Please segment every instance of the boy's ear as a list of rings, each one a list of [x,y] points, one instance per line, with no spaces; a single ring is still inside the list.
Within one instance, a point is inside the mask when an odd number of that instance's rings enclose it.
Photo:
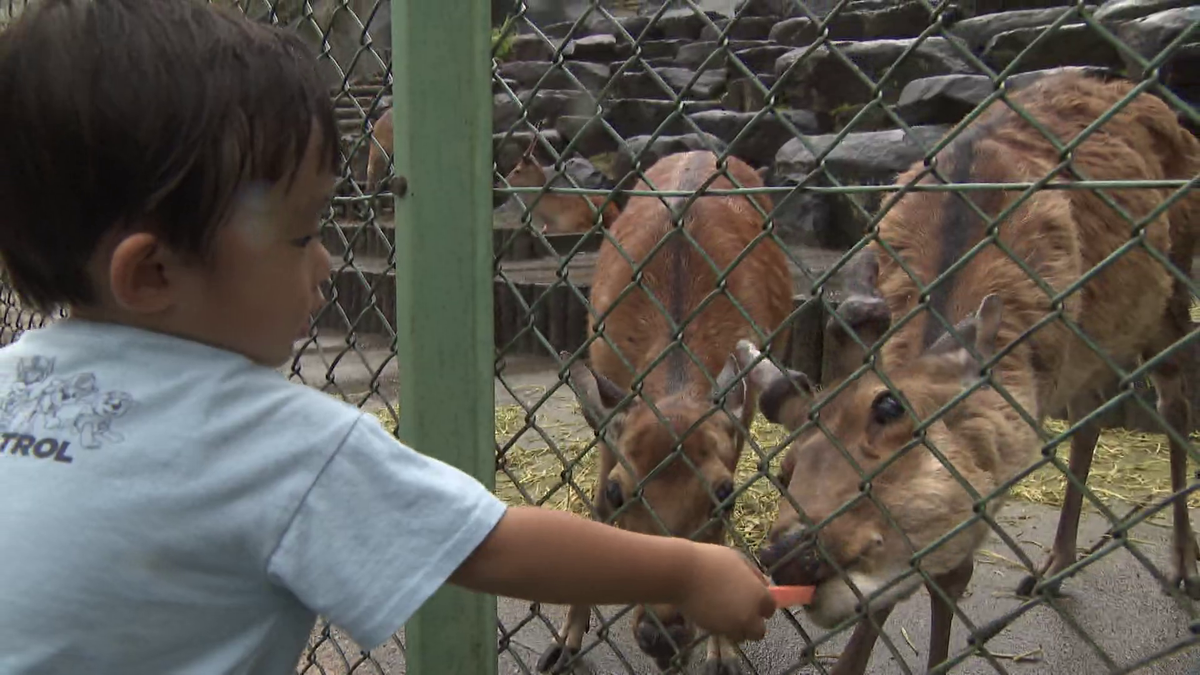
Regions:
[[[138,313],[155,313],[167,309],[173,301],[170,268],[177,264],[177,260],[154,234],[139,232],[122,237],[114,247],[106,269],[109,292],[119,307],[123,310]]]

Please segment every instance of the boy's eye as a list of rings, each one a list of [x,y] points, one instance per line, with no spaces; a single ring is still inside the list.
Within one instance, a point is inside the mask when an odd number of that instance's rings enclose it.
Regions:
[[[293,244],[301,248],[307,247],[310,243],[316,239],[316,235],[306,235],[306,236],[293,240]]]

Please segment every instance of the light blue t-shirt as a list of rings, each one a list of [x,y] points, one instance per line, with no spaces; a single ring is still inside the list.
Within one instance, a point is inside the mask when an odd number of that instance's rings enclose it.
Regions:
[[[489,534],[506,509],[488,490],[465,474],[403,446],[370,415],[235,354],[190,341],[127,327],[70,319],[28,332],[0,352],[0,675],[292,674],[318,613],[346,631],[364,649],[374,648],[395,632]]]

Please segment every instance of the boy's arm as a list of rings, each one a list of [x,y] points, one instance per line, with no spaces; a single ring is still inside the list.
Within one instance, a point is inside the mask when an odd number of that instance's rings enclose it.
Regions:
[[[636,534],[569,514],[532,507],[510,508],[492,532],[450,577],[449,582],[472,590],[550,604],[676,604],[702,627],[738,639],[760,639],[765,631],[764,619],[772,614],[776,606],[766,587],[766,580],[744,557],[728,547],[696,543],[681,538]]]
[[[515,507],[509,509],[493,531],[450,578],[450,582],[475,591],[553,604],[572,604],[678,603],[684,598],[684,581],[692,575],[696,557],[694,545],[681,538],[641,536],[566,513],[533,507]]]

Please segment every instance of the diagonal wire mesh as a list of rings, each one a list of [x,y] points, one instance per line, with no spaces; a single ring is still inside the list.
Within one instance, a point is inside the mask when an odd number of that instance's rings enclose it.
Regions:
[[[1195,428],[1171,429],[1156,406],[1161,369],[1177,360],[1193,381],[1198,294],[1192,264],[1166,245],[1162,217],[1199,219],[1196,164],[1162,176],[1087,161],[1143,94],[1164,102],[1185,128],[1199,129],[1200,15],[1187,3],[1110,0],[1104,3],[895,0],[749,0],[742,2],[583,0],[571,3],[493,0],[494,261],[497,493],[510,504],[537,504],[658,534],[701,538],[719,523],[729,542],[776,574],[802,554],[818,561],[828,579],[845,580],[858,608],[825,627],[804,611],[780,611],[764,643],[720,649],[720,672],[769,673],[823,672],[858,658],[869,672],[924,671],[933,629],[921,592],[883,615],[887,594],[923,586],[948,608],[956,628],[938,672],[1185,672],[1200,628],[1193,603],[1173,585],[1171,509],[1197,506]],[[337,109],[345,171],[324,226],[324,240],[335,260],[324,309],[288,367],[288,376],[372,410],[394,428],[397,418],[394,231],[389,133],[381,133],[392,103],[389,0],[213,0],[304,34],[319,56]],[[679,672],[710,658],[705,635],[671,632],[664,617],[632,606],[587,608],[588,629],[572,652],[556,651],[567,609],[504,600],[496,628],[503,672],[535,673],[554,665],[614,673]],[[914,396],[913,376],[895,364],[901,338],[927,330],[956,334],[968,308],[947,302],[984,259],[1007,266],[1043,310],[994,356],[971,354],[984,374],[931,404]],[[1129,273],[1131,260],[1162,265],[1191,317],[1182,334],[1137,359],[1118,362],[1094,335],[1097,320],[1074,310],[1093,282]],[[1128,226],[1127,236],[1067,281],[1041,278],[1045,265],[1009,234],[1024,214],[1078,194]],[[1074,353],[1108,376],[1095,406],[1047,409],[1004,376],[1001,361],[1049,333],[1075,339]],[[763,362],[804,373],[813,386],[811,405],[789,424],[738,418],[735,401],[754,364],[740,363],[730,379],[717,373],[737,336],[773,345]],[[1126,78],[1134,88],[1076,134],[1061,138],[1019,92],[1059,66]],[[1004,406],[1009,426],[1025,434],[1026,463],[982,483],[946,430],[977,395]],[[1044,171],[1026,180],[998,180],[964,171],[958,149],[1000,108],[1023,120],[1028,144],[1053,151]],[[918,261],[890,236],[903,203],[943,199],[976,233],[950,259]],[[918,537],[888,481],[916,464],[942,476],[970,508],[934,536]],[[318,622],[297,673],[403,673],[403,635],[368,654],[326,622]],[[863,335],[855,318],[854,256],[869,247],[890,279],[912,293],[881,334]],[[844,411],[870,387],[891,392],[911,433],[881,458],[864,453],[865,440],[848,433]],[[837,523],[858,518],[901,547],[904,571],[873,585],[838,551]],[[696,224],[713,199],[735,200],[761,224],[738,251],[714,251]],[[786,260],[787,309],[769,322],[741,289],[738,270],[758,266],[773,251]],[[1048,576],[1040,570],[1071,487],[1083,500],[1077,559]],[[662,159],[695,149],[713,152],[715,169],[690,182],[647,173]],[[974,575],[964,595],[948,584],[941,558],[963,537],[976,537]],[[632,247],[616,214],[656,209],[670,221],[652,246]],[[0,344],[52,318],[28,312],[7,287],[0,289]],[[788,510],[812,542],[767,565],[771,526]],[[745,440],[727,485],[702,447],[714,429]],[[692,293],[682,305],[665,291],[655,260],[692,259]],[[579,362],[618,383],[621,395],[590,408]],[[1089,478],[1072,476],[1069,446],[1094,431],[1100,437]],[[657,428],[661,461],[647,463],[624,433],[636,423]],[[698,413],[682,418],[661,390],[670,377],[687,378]],[[744,333],[708,341],[695,338],[712,312],[724,312]],[[849,634],[865,624],[880,633],[870,668]],[[813,485],[846,480],[844,499],[813,509]],[[1171,440],[1187,453],[1182,485],[1172,485],[1168,457]],[[615,449],[616,496],[601,488],[604,447]],[[653,339],[622,328],[628,306],[637,306]],[[666,636],[647,651],[634,634],[639,612],[648,631]],[[596,289],[613,276],[629,281],[597,306]],[[0,27],[30,1],[0,0]],[[817,454],[846,471],[821,474],[804,458]],[[929,231],[928,247],[939,252],[947,236]],[[1024,597],[1012,593],[1026,575],[1032,579]]]
[[[742,2],[730,7],[683,0],[678,2],[582,3],[573,14],[548,21],[535,2],[512,3],[494,53],[495,151],[498,202],[496,234],[497,455],[501,494],[514,503],[534,503],[674,536],[697,536],[679,529],[680,511],[707,509],[729,529],[730,543],[756,555],[783,501],[797,511],[825,561],[844,580],[851,574],[821,542],[820,532],[869,505],[911,552],[909,571],[879,588],[853,590],[867,607],[893,589],[914,582],[950,606],[960,637],[935,671],[1010,672],[1037,661],[1056,672],[1117,672],[1183,667],[1180,654],[1194,645],[1195,609],[1171,584],[1170,534],[1142,535],[1179,501],[1195,504],[1190,471],[1179,488],[1169,481],[1165,445],[1176,440],[1195,463],[1193,428],[1162,431],[1151,374],[1192,347],[1193,326],[1137,363],[1118,363],[1093,336],[1095,320],[1068,311],[1091,281],[1131,273],[1128,258],[1160,262],[1189,306],[1197,294],[1190,261],[1173,258],[1161,233],[1161,216],[1181,219],[1197,179],[1195,166],[1164,176],[1094,170],[1086,161],[1095,140],[1141,94],[1164,100],[1184,127],[1196,128],[1195,89],[1186,75],[1197,23],[1193,9],[1117,2],[1098,7],[1071,3],[830,2]],[[783,337],[766,359],[805,372],[820,391],[806,421],[789,430],[755,417],[730,492],[717,491],[688,444],[720,407],[684,424],[659,409],[654,370],[703,363],[687,329],[719,299],[731,303],[742,321],[754,323],[749,310],[729,293],[733,270],[759,246],[784,250],[791,270],[793,309],[780,325],[754,326],[755,341]],[[916,414],[882,352],[884,342],[925,322],[956,335],[956,321],[942,301],[979,255],[1014,266],[1049,310],[991,360],[994,364],[1049,329],[1074,337],[1109,377],[1104,399],[1089,411],[1039,410],[1030,397],[992,376]],[[1128,238],[1067,282],[1047,281],[1004,231],[1026,208],[1067,192],[1085,191],[1128,224]],[[858,612],[829,628],[815,627],[802,612],[778,617],[780,638],[733,656],[739,672],[827,672],[855,625],[872,620],[881,629],[879,651],[905,673],[924,667],[928,621],[903,608],[909,627]],[[680,213],[701,196],[771,195],[769,207],[746,201],[764,220],[760,234],[738,255],[717,264],[690,228],[676,222],[654,246],[629,253],[604,209],[649,197]],[[987,486],[965,475],[939,426],[980,387],[993,391],[1027,430],[1028,462]],[[853,328],[838,311],[851,258],[868,244],[910,280],[914,297],[851,373],[841,373],[847,351],[869,347],[838,333]],[[954,143],[995,107],[1008,108],[1057,155],[1043,173],[1026,180],[995,180],[955,171]],[[1127,77],[1135,88],[1072,137],[1060,138],[1013,96],[1054,68]],[[974,508],[955,526],[917,544],[884,490],[862,492],[920,452],[959,485]],[[883,234],[895,203],[946,194],[977,222],[983,237],[966,243],[956,258],[913,269]],[[854,394],[861,378],[893,389],[913,421],[913,437],[885,460],[868,462],[840,436],[838,398]],[[1110,600],[1091,586],[1072,604],[1052,592],[1069,576],[1078,584],[1106,563],[1138,577],[1147,589],[1173,593],[1139,644],[1095,621]],[[855,471],[855,495],[809,519],[790,494],[780,467],[793,440],[811,454],[817,434]],[[633,638],[632,607],[591,609],[590,629],[573,657],[609,673],[683,669],[687,656],[654,660]],[[564,609],[536,606],[501,621],[501,646],[521,672],[537,672],[565,631]],[[704,257],[714,282],[697,289],[685,311],[654,293],[650,261],[684,246]],[[936,560],[958,535],[972,532],[988,541],[974,552],[976,584],[985,568],[1011,585],[984,584],[1005,601],[944,589]],[[1077,561],[1042,579],[1040,568],[1047,552],[1067,485],[1081,492],[1085,507]],[[648,179],[645,173],[664,157],[691,150],[712,151],[719,171],[677,191]],[[666,427],[672,450],[652,469],[633,458],[647,448],[622,435],[639,406]],[[663,336],[651,350],[624,358],[618,306],[634,302]],[[622,385],[598,414],[578,401],[574,361],[585,361]],[[1066,449],[1091,423],[1103,427],[1097,456],[1104,467],[1085,481],[1070,474]],[[667,487],[680,464],[711,494],[706,508]],[[614,476],[623,477],[614,509],[603,488],[601,447],[617,448]],[[760,170],[765,185],[748,187],[729,174],[731,157]],[[602,274],[629,280],[619,294],[602,290],[603,308],[593,305]],[[714,383],[709,371],[694,386],[719,398],[738,386]],[[701,635],[674,646],[706,660]],[[1012,594],[1025,574],[1036,582],[1030,599]],[[1153,460],[1137,444],[1153,437]],[[924,169],[893,183],[913,163]],[[1038,520],[1040,540],[1029,533],[1028,520]],[[1010,494],[1016,507],[994,508]]]

